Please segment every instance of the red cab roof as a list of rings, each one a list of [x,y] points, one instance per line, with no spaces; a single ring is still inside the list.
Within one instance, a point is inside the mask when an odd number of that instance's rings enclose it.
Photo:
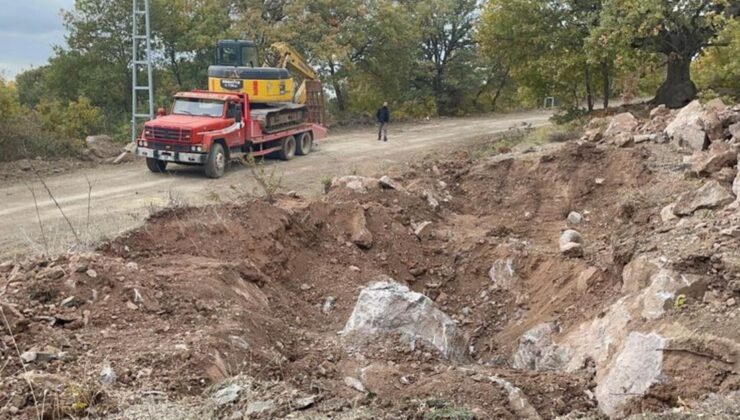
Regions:
[[[194,91],[192,92],[179,92],[175,94],[175,98],[185,98],[202,99],[219,100],[240,99],[238,94],[221,93],[202,91]]]

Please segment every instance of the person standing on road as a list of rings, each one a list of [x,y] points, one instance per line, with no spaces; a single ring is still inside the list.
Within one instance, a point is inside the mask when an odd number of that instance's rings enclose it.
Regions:
[[[383,141],[387,141],[387,127],[390,121],[390,113],[387,102],[384,102],[382,107],[377,110],[376,117],[379,124],[378,141],[380,141],[382,135]]]

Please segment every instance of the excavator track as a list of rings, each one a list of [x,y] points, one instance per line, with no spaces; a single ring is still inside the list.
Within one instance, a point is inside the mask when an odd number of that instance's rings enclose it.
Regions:
[[[259,122],[264,133],[272,133],[289,129],[296,127],[308,120],[308,110],[306,105],[286,102],[267,104],[257,108],[253,108],[250,113],[252,119]]]

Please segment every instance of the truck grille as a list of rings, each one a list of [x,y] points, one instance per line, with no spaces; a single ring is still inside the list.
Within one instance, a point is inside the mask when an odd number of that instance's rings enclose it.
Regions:
[[[184,140],[189,141],[191,132],[187,130],[169,128],[157,127],[146,128],[147,134],[145,137],[148,139],[156,140],[175,141],[180,141]]]
[[[149,141],[148,145],[151,149],[158,150],[180,152],[190,152],[190,146],[191,145],[187,144],[167,143],[154,141]]]

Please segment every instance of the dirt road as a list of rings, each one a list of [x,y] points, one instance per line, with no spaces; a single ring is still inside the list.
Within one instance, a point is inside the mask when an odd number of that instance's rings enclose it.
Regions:
[[[139,225],[150,212],[169,204],[188,204],[197,205],[232,199],[240,194],[252,191],[256,186],[250,170],[233,164],[222,179],[212,180],[204,177],[201,168],[175,165],[165,175],[149,173],[142,161],[120,166],[104,166],[50,178],[45,181],[64,214],[57,207],[39,182],[14,182],[0,187],[0,258],[40,252],[47,248],[53,253],[64,251],[71,244],[79,242],[92,243],[113,236]],[[312,154],[286,162],[267,160],[264,171],[281,178],[281,184],[286,191],[294,190],[306,195],[320,194],[321,180],[339,174],[355,173],[362,174],[384,169],[410,160],[425,153],[438,150],[442,153],[452,147],[471,144],[483,136],[492,135],[523,124],[546,125],[550,114],[545,112],[532,112],[484,118],[450,119],[390,127],[390,143],[377,142],[373,127],[340,132],[323,141]],[[80,240],[75,239],[70,224],[74,227]],[[40,223],[45,230],[42,237]],[[31,188],[37,197],[34,201]]]

